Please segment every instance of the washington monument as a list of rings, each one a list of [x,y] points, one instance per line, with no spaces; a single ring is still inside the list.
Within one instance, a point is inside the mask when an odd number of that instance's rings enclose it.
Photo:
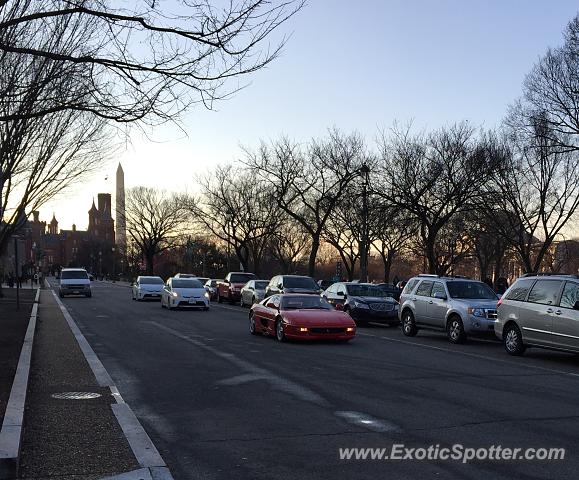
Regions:
[[[125,197],[124,176],[124,172],[120,163],[119,164],[116,173],[116,205],[115,209],[116,223],[115,242],[119,250],[122,254],[126,253],[126,230],[125,207]]]

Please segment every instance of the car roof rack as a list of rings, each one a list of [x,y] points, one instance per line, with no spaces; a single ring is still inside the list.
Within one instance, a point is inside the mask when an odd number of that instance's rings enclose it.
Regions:
[[[547,276],[560,276],[574,278],[579,278],[579,275],[575,274],[570,274],[555,272],[539,272],[537,273],[527,273],[523,274],[520,278],[532,277]]]

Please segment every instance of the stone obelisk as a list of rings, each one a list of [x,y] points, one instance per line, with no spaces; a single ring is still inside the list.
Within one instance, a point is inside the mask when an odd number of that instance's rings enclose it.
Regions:
[[[122,254],[126,254],[126,230],[125,207],[124,171],[120,163],[119,164],[116,173],[116,209],[115,207],[116,223],[115,241],[118,251]]]

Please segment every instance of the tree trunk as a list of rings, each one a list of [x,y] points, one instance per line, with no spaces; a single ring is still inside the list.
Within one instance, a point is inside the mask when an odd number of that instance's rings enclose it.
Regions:
[[[392,264],[396,253],[390,250],[386,255],[383,255],[384,271],[384,282],[386,283],[390,283],[390,277]]]
[[[315,278],[316,262],[317,255],[320,244],[320,234],[316,234],[312,236],[312,244],[309,257],[308,266],[308,275],[313,278]]]
[[[147,275],[151,276],[154,275],[154,253],[150,252],[145,253],[146,263],[146,267]]]

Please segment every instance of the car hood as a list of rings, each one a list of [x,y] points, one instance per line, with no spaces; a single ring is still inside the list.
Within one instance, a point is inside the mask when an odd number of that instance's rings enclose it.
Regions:
[[[397,304],[396,300],[394,298],[390,297],[376,297],[354,296],[349,296],[348,299],[351,302],[356,301],[364,303],[388,303]]]
[[[481,308],[492,309],[496,309],[497,307],[498,299],[494,300],[482,299],[484,300],[478,299],[452,299],[454,303],[458,303],[467,307]]]
[[[346,327],[351,326],[355,326],[355,323],[349,315],[344,312],[333,310],[312,310],[305,309],[301,310],[286,310],[282,311],[283,318],[291,324],[303,326],[316,326],[320,325],[325,326],[342,326]]]

